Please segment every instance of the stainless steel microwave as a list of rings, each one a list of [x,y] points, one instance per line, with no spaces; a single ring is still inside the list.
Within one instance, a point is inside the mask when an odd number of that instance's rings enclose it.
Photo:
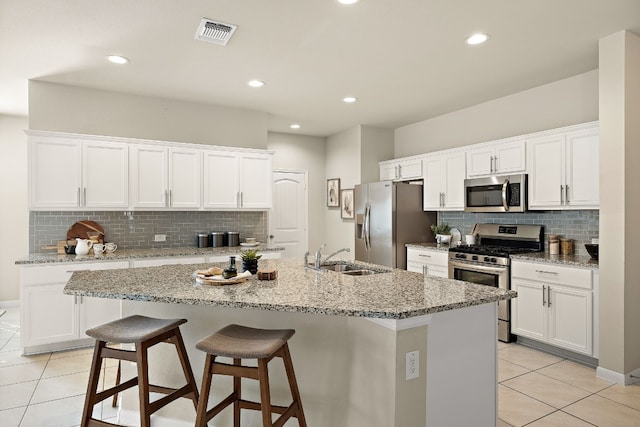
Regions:
[[[465,200],[465,212],[525,212],[527,209],[527,174],[518,174],[512,175],[493,176],[485,178],[466,179],[464,182]]]

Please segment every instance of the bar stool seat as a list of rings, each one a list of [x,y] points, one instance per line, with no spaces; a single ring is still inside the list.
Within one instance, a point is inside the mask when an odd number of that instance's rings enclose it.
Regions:
[[[141,427],[150,427],[150,415],[178,398],[183,397],[191,399],[196,409],[199,395],[180,331],[179,326],[186,323],[186,319],[158,319],[138,315],[134,315],[87,330],[86,334],[96,339],[92,364],[81,423],[82,427],[115,425],[91,418],[94,405],[122,391],[137,385],[139,389]],[[148,348],[165,341],[175,346],[187,384],[178,389],[149,384],[148,363]],[[119,373],[115,386],[100,392],[96,392],[102,366],[102,360],[107,358],[131,361],[137,364],[138,376],[120,384]],[[131,344],[135,344],[135,351],[109,347],[108,344]],[[166,395],[151,403],[149,399],[149,392],[161,393]]]
[[[282,426],[290,417],[296,417],[300,427],[307,427],[287,341],[294,335],[295,331],[291,329],[275,330],[258,329],[232,324],[197,342],[196,348],[206,353],[206,357],[200,398],[197,412],[196,427],[205,427],[207,422],[232,403],[234,407],[234,427],[240,427],[240,409],[258,410],[262,412],[263,426],[270,427],[275,425]],[[271,405],[267,363],[275,357],[282,357],[293,400],[290,406],[286,407]],[[233,376],[233,392],[211,409],[207,410],[208,400],[213,374]],[[260,384],[261,403],[257,403],[242,399],[241,388],[241,378],[247,378],[258,380]],[[259,367],[241,366],[241,359],[257,359]],[[214,361],[219,356],[233,359],[234,365]],[[272,413],[282,414],[274,423],[272,419]]]

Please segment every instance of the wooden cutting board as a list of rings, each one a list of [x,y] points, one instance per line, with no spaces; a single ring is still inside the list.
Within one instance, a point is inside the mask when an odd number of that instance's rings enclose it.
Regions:
[[[104,230],[97,222],[89,220],[83,220],[75,223],[71,226],[67,232],[67,239],[73,239],[78,238],[85,239],[89,239],[87,232],[98,232],[100,235],[99,240],[102,244],[104,241]]]

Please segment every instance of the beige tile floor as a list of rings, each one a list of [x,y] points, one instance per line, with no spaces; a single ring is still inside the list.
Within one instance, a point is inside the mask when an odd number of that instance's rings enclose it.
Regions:
[[[624,427],[640,426],[640,385],[624,387],[596,378],[594,369],[516,344],[499,343],[499,367],[498,426],[565,427],[583,426]],[[19,330],[19,310],[10,307],[0,319],[0,427],[73,427],[79,425],[91,360],[92,349],[50,353],[34,356],[21,356]],[[94,409],[94,417],[117,423],[117,411],[106,401]],[[116,367],[112,364],[106,367],[101,382],[114,383]]]
[[[640,384],[623,387],[595,377],[595,369],[564,359],[516,344],[499,343],[498,358],[498,380],[499,384],[498,409],[499,418],[498,426],[565,427],[597,426],[602,427],[627,427],[640,426]]]

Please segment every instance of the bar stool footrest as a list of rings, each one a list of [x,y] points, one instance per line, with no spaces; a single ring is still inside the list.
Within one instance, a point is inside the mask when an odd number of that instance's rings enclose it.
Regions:
[[[96,404],[122,391],[135,386],[138,385],[138,377],[134,377],[126,382],[113,387],[98,393],[95,396],[95,404]]]

